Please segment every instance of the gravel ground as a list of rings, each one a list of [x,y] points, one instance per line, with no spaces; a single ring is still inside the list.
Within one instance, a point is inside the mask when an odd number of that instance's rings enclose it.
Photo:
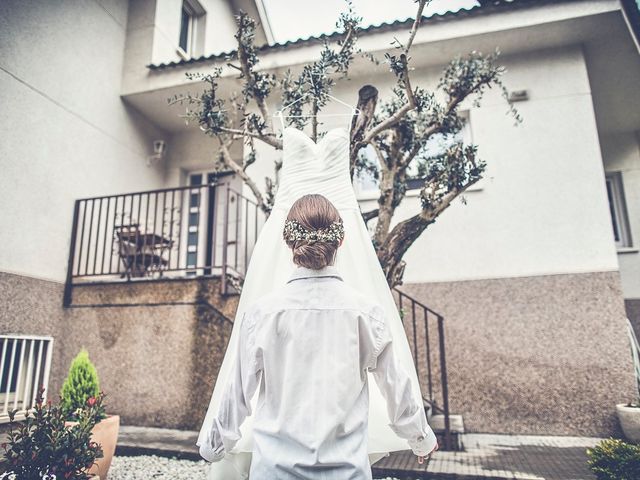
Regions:
[[[160,479],[191,480],[206,479],[207,465],[204,460],[200,461],[180,460],[169,458],[154,456],[134,456],[130,457],[118,456],[114,456],[109,472],[109,480],[137,480]]]
[[[147,480],[151,479],[174,480],[191,480],[206,479],[207,465],[205,461],[199,461],[181,460],[155,456],[139,456],[131,457],[115,456],[113,460],[109,473],[109,480]],[[399,480],[388,477],[380,480]]]

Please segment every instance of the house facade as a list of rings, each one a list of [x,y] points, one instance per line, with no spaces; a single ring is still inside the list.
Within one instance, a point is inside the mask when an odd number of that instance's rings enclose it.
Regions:
[[[96,363],[112,411],[120,413],[126,423],[181,428],[198,428],[231,331],[235,308],[234,278],[241,278],[263,218],[239,178],[212,175],[219,146],[193,125],[184,125],[184,106],[168,105],[167,98],[202,88],[184,75],[222,66],[221,92],[230,95],[240,87],[223,54],[234,50],[234,14],[241,9],[263,20],[255,41],[261,48],[261,67],[280,72],[314,60],[321,46],[318,38],[273,45],[262,2],[209,0],[151,0],[117,3],[94,1],[39,5],[36,17],[23,1],[0,5],[2,126],[0,191],[2,211],[0,270],[0,334],[7,334],[2,344],[2,396],[18,403],[22,375],[46,383],[55,398],[71,359],[83,345]],[[632,399],[634,386],[626,329],[627,316],[640,329],[640,110],[637,5],[610,0],[554,1],[517,0],[509,2],[479,2],[475,8],[426,18],[412,48],[414,85],[434,87],[444,66],[459,53],[500,49],[508,89],[524,92],[516,106],[525,121],[515,127],[499,92],[488,92],[479,108],[466,104],[464,138],[477,144],[488,166],[485,178],[446,211],[409,250],[402,291],[443,316],[448,374],[449,411],[462,415],[466,431],[598,435],[616,434],[615,404]],[[333,95],[355,105],[359,87],[373,83],[384,99],[395,81],[387,69],[356,58],[349,81],[338,82]],[[362,48],[381,58],[395,36],[407,35],[410,23],[397,22],[364,29],[359,40]],[[256,163],[247,170],[255,179],[271,174],[279,153],[260,146]],[[364,212],[376,206],[375,184],[360,178],[355,185]],[[396,221],[418,212],[417,191],[410,191],[398,212]],[[326,128],[349,122],[348,117],[327,117]],[[239,162],[246,153],[239,142],[230,152]],[[330,104],[327,113],[345,107]]]

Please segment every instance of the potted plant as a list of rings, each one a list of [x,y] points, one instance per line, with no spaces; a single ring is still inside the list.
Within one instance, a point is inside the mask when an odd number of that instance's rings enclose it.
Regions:
[[[95,367],[89,358],[88,352],[83,348],[72,362],[68,375],[64,382],[61,392],[61,404],[63,412],[67,421],[67,425],[72,426],[78,421],[78,415],[86,405],[92,406],[97,404],[97,399],[103,395],[100,391],[98,375]],[[108,471],[115,451],[119,429],[119,415],[106,415],[104,407],[100,401],[96,419],[96,423],[91,432],[91,440],[101,445],[103,452],[103,457],[96,462],[88,472],[99,475],[100,480],[106,480]]]
[[[92,405],[87,404],[77,412],[77,422],[70,428],[65,423],[65,417],[61,405],[52,405],[51,401],[43,403],[43,389],[39,389],[34,409],[26,412],[24,421],[15,422],[16,409],[10,412],[10,428],[7,442],[3,444],[4,458],[0,465],[0,480],[14,480],[31,479],[54,480],[59,479],[86,480],[94,477],[89,472],[96,460],[102,457],[102,450],[99,444],[91,440],[91,432],[94,426],[102,404],[102,396],[98,396]]]
[[[627,439],[635,443],[640,443],[640,345],[629,320],[627,318],[629,337],[635,372],[636,396],[635,401],[631,401],[627,403],[619,404],[616,407],[617,414],[624,434]]]

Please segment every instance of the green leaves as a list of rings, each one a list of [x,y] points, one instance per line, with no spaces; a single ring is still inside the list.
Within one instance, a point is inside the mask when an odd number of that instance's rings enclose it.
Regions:
[[[447,95],[449,103],[458,103],[473,94],[474,98],[473,105],[477,107],[486,90],[494,86],[500,89],[503,96],[508,103],[508,92],[501,79],[506,69],[496,62],[501,52],[497,49],[492,54],[484,55],[480,52],[473,51],[466,56],[458,56],[449,63],[440,80],[438,87]],[[515,107],[509,102],[509,112],[514,118],[516,124],[522,123],[522,119]]]
[[[61,405],[53,405],[50,401],[45,404],[43,400],[44,389],[40,389],[36,398],[36,404],[33,412],[27,412],[25,420],[17,423],[12,416],[7,442],[3,445],[4,457],[1,466],[7,478],[24,479],[64,479],[85,480],[89,478],[86,471],[99,458],[104,455],[99,444],[91,441],[91,432],[98,419],[99,413],[102,409],[103,396],[99,395],[91,405],[86,404],[79,410],[76,423],[70,427],[65,424],[66,418]]]
[[[406,192],[406,182],[411,179],[420,178],[424,184],[420,196],[423,210],[435,212],[441,204],[444,198],[461,193],[472,184],[479,180],[486,167],[485,163],[477,158],[477,146],[465,145],[459,135],[466,121],[459,110],[461,103],[469,98],[473,99],[473,105],[478,106],[484,92],[494,86],[504,88],[499,80],[505,69],[497,64],[498,52],[488,55],[475,51],[466,56],[460,56],[451,61],[444,70],[435,92],[418,86],[412,90],[416,106],[401,117],[391,128],[384,130],[372,140],[382,156],[382,166],[392,172],[395,180],[392,207],[398,206]],[[379,104],[373,122],[374,126],[382,124],[402,109],[408,102],[406,86],[403,79],[406,66],[401,56],[387,55],[387,60],[397,77],[397,82],[389,99]],[[365,161],[358,161],[355,168],[358,173],[364,171],[371,174],[372,166]],[[448,146],[435,154],[432,147],[438,143]],[[397,48],[403,48],[399,41]]]
[[[290,126],[301,129],[309,122],[310,118],[301,118],[304,112],[310,109],[320,110],[327,104],[328,96],[335,85],[334,76],[346,77],[354,57],[356,50],[357,32],[362,18],[357,16],[349,0],[347,11],[341,14],[336,25],[341,36],[337,43],[339,48],[333,48],[330,43],[325,40],[318,60],[304,66],[301,71],[296,77],[289,69],[278,83],[282,93],[281,102],[282,106],[288,106],[286,123]]]
[[[607,439],[602,441],[595,447],[591,449],[587,449],[587,454],[589,458],[588,463],[591,470],[595,473],[598,480],[626,480],[640,478],[640,446],[627,443],[618,439]]]
[[[443,199],[449,195],[462,193],[466,188],[479,180],[486,167],[486,163],[477,158],[477,146],[460,143],[456,143],[451,146],[441,155],[430,158],[425,170],[426,176],[420,195],[423,210],[430,211],[436,211],[442,203]]]

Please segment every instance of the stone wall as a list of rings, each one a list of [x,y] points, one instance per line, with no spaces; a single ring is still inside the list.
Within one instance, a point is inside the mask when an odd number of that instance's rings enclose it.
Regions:
[[[402,289],[444,316],[450,403],[452,412],[462,414],[467,432],[478,432],[604,436],[617,433],[619,428],[615,413],[615,405],[633,398],[634,389],[632,368],[626,331],[624,306],[618,272],[590,273],[403,285]]]
[[[50,383],[50,396],[57,397],[71,360],[82,347],[86,347],[99,372],[102,388],[107,394],[108,411],[122,415],[122,424],[194,429],[198,428],[206,412],[213,386],[231,333],[233,313],[237,304],[237,296],[220,298],[218,279],[198,279],[81,286],[74,288],[72,308],[62,309],[63,284],[8,274],[0,274],[0,296],[3,300],[0,315],[0,331],[5,332],[50,335],[54,337],[53,360]]]
[[[632,398],[634,386],[624,320],[624,306],[617,272],[605,272],[403,285],[402,289],[444,316],[451,411],[463,415],[467,432],[485,432],[604,436],[618,433],[614,405]],[[56,397],[71,360],[81,347],[86,347],[98,369],[111,412],[121,414],[123,424],[197,429],[206,411],[213,386],[231,331],[237,297],[220,297],[218,280],[200,279],[81,286],[74,288],[72,308],[62,309],[62,284],[8,274],[0,274],[0,331],[52,335],[55,339],[50,387]],[[437,352],[436,335],[431,335],[432,352]]]

